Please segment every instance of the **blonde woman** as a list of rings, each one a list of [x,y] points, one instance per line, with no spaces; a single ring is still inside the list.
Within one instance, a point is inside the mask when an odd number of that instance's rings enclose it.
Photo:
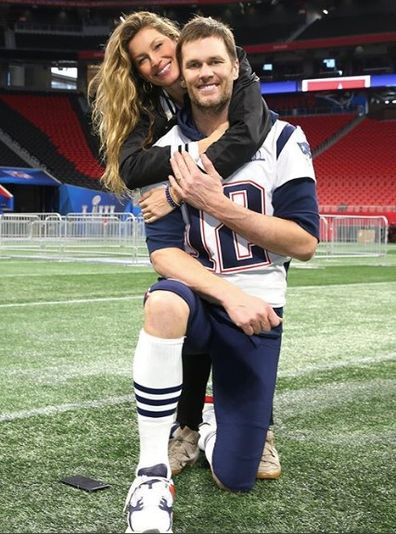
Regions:
[[[170,156],[177,149],[187,150],[196,160],[203,152],[211,159],[220,175],[227,177],[251,159],[264,140],[272,124],[271,117],[261,96],[257,78],[252,72],[243,50],[239,49],[240,74],[235,84],[227,123],[208,138],[199,139],[181,147],[163,147],[151,146],[174,124],[172,119],[184,104],[185,94],[176,55],[176,48],[179,32],[176,23],[150,12],[135,12],[124,18],[111,35],[105,49],[105,57],[98,73],[91,83],[89,90],[92,100],[94,124],[99,135],[106,167],[102,180],[105,187],[119,195],[128,195],[134,189],[164,181],[171,173]],[[202,420],[202,411],[211,363],[209,356],[204,354],[197,358],[183,357],[183,390],[178,409],[177,420],[180,425],[170,443],[170,461],[173,475],[180,473],[185,467],[194,463],[198,456],[198,426]],[[151,223],[168,213],[177,206],[178,200],[171,188],[167,186],[152,190],[142,196],[139,203],[146,222]],[[269,431],[258,478],[277,478],[280,474],[280,464],[273,442],[273,435]]]
[[[89,91],[92,98],[93,121],[100,138],[102,152],[106,166],[102,181],[108,189],[118,194],[127,193],[131,190],[163,181],[171,172],[170,162],[171,147],[151,147],[153,143],[166,132],[170,126],[169,122],[184,102],[185,91],[182,86],[176,54],[176,45],[179,33],[176,23],[150,12],[136,12],[124,18],[110,37],[105,49],[105,57],[97,75],[90,84]],[[225,128],[209,138],[190,143],[186,148],[194,158],[205,152],[214,164],[219,173],[226,177],[233,173],[242,163],[249,161],[265,138],[271,125],[269,114],[260,93],[257,78],[252,72],[244,52],[239,48],[241,66],[239,79],[235,83],[234,94],[229,115],[229,129],[221,136]],[[149,33],[141,49],[137,49],[135,36],[144,30]],[[150,215],[143,204],[142,209],[145,218]]]

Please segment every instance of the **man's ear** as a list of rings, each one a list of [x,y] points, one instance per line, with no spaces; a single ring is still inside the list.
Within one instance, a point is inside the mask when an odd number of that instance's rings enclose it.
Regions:
[[[239,76],[239,63],[238,59],[236,59],[233,66],[233,80],[236,80]]]
[[[183,78],[181,78],[180,81],[180,85],[182,88],[186,88],[186,84]]]

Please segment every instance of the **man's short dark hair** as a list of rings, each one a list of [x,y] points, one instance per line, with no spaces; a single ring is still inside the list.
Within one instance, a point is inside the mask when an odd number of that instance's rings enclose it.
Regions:
[[[224,23],[210,17],[196,16],[185,25],[182,30],[177,45],[177,59],[181,65],[181,52],[183,44],[210,37],[216,37],[222,39],[225,45],[227,51],[232,61],[237,60],[237,54],[234,36],[230,28]]]

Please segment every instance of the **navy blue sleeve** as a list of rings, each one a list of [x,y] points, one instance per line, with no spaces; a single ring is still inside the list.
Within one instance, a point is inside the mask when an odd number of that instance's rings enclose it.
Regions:
[[[184,231],[185,225],[182,216],[180,208],[172,211],[172,212],[153,223],[145,224],[146,242],[150,254],[157,250],[167,248],[178,248],[184,250]]]
[[[320,219],[317,199],[315,182],[310,178],[299,178],[287,182],[274,191],[272,200],[274,212],[273,215],[277,217],[294,221],[319,240],[320,234]]]

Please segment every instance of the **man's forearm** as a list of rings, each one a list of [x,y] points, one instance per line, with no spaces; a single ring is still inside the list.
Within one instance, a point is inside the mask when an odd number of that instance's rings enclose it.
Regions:
[[[209,271],[204,267],[194,258],[180,249],[176,248],[165,248],[153,252],[150,257],[153,266],[157,273],[167,278],[174,278],[183,282],[193,290],[204,298],[221,305],[225,304],[225,297],[235,295],[236,299],[241,292],[237,287]]]
[[[171,160],[174,176],[169,178],[172,185],[180,197],[187,203],[219,220],[229,229],[242,236],[250,242],[271,252],[305,261],[311,258],[316,250],[317,242],[316,238],[293,221],[273,216],[264,215],[241,206],[224,195],[221,177],[208,158],[202,155],[202,159],[206,172],[202,172],[187,154],[174,154]]]
[[[277,254],[293,257],[303,261],[309,260],[313,255],[316,249],[317,243],[317,239],[293,221],[288,220],[273,216],[268,216],[257,213],[237,204],[223,195],[223,197],[219,197],[216,202],[211,202],[205,210],[219,220],[227,227],[242,236],[250,242],[270,251]]]
[[[248,294],[222,278],[210,272],[195,259],[179,248],[164,248],[151,253],[151,261],[156,271],[161,275],[168,278],[175,278],[189,286],[192,290],[206,300],[222,305],[235,325],[242,329],[246,335],[258,334],[263,331],[269,331],[274,327],[278,326],[281,320],[270,305],[260,298]]]

